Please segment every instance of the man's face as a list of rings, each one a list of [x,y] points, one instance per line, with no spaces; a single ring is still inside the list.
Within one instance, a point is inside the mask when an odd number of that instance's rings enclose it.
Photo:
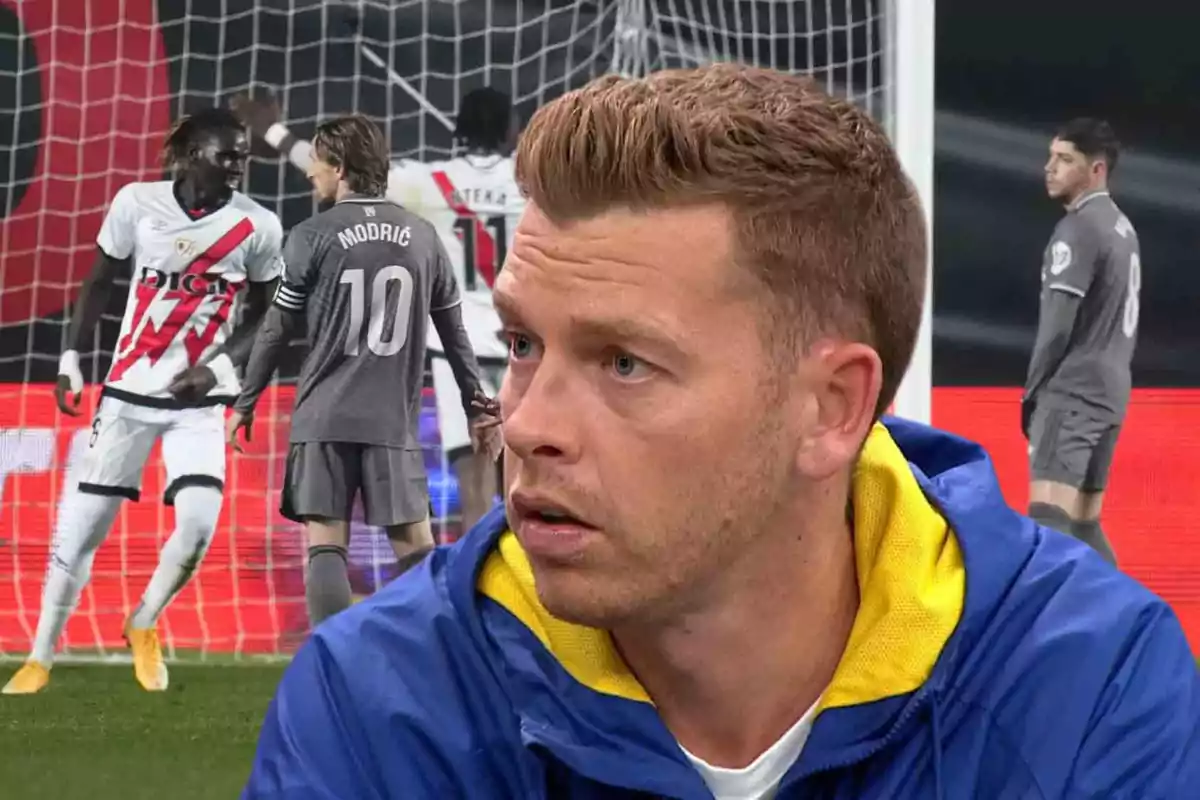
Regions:
[[[1044,169],[1047,192],[1050,198],[1069,202],[1087,190],[1095,170],[1095,164],[1079,151],[1073,143],[1055,138],[1050,145],[1048,159]]]
[[[306,173],[313,187],[313,194],[318,201],[325,202],[331,202],[337,199],[338,186],[341,179],[341,172],[339,168],[324,160],[314,151],[312,160]]]
[[[240,130],[227,129],[209,134],[197,142],[192,158],[190,172],[195,185],[207,194],[239,188],[244,174],[249,152],[249,144],[245,133]]]
[[[764,297],[734,260],[729,213],[716,207],[636,213],[618,209],[584,222],[558,227],[531,205],[522,217],[494,295],[510,344],[510,363],[500,395],[504,423],[508,518],[532,563],[541,601],[558,617],[600,627],[674,613],[702,599],[725,568],[763,528],[792,486],[796,440],[792,396],[765,379],[779,368],[760,336]]]

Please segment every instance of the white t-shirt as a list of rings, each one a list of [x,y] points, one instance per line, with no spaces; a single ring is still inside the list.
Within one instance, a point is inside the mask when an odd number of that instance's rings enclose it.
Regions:
[[[502,266],[525,203],[515,181],[513,159],[499,155],[483,156],[467,155],[444,161],[422,162],[405,159],[395,163],[389,175],[388,199],[418,214],[432,223],[449,256],[463,300],[464,323],[478,357],[507,358],[507,348],[497,337],[500,325],[491,302],[491,287]],[[431,324],[427,345],[433,352],[442,352],[440,340]]]
[[[774,797],[784,776],[800,757],[813,726],[818,706],[816,702],[784,735],[748,766],[736,769],[715,767],[681,748],[706,783],[716,800],[770,800]]]
[[[236,295],[246,282],[269,282],[282,274],[282,229],[278,216],[237,191],[222,208],[196,216],[185,210],[175,196],[173,181],[129,183],[118,191],[110,205],[97,238],[97,246],[114,259],[132,258],[133,270],[126,307],[106,385],[137,396],[168,398],[167,386],[179,371],[194,365],[225,341],[231,329]],[[232,396],[239,392],[236,380],[227,375],[209,396]]]

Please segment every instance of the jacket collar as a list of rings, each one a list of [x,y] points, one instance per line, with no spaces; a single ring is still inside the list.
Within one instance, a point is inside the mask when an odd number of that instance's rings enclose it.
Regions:
[[[964,632],[975,629],[1024,556],[1001,535],[1018,517],[1005,506],[986,456],[976,445],[913,423],[889,420],[871,430],[854,477],[855,545],[861,604],[845,652],[822,701],[814,729],[797,770],[804,773],[868,756],[897,734],[951,673]],[[451,600],[476,633],[476,641],[493,646],[527,736],[554,751],[561,760],[597,780],[612,781],[616,765],[635,757],[659,787],[640,783],[634,787],[653,792],[697,778],[653,709],[649,697],[621,659],[606,632],[557,620],[540,604],[527,558],[497,507],[468,534],[448,578]],[[997,538],[999,545],[965,553],[955,528]],[[502,608],[507,630],[501,634],[483,619],[491,602]],[[524,649],[535,657],[517,656]]]

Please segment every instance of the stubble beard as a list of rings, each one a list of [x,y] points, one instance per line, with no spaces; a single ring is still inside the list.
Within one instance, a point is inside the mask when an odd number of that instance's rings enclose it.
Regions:
[[[759,425],[742,439],[742,444],[719,465],[668,503],[660,525],[621,532],[620,541],[655,541],[657,546],[640,551],[638,561],[612,580],[598,575],[586,580],[580,591],[543,593],[542,601],[554,616],[573,623],[610,630],[631,626],[662,626],[722,602],[722,597],[738,590],[737,580],[748,570],[738,569],[755,540],[769,534],[784,502],[792,455],[784,449],[781,423],[770,411],[758,415]]]

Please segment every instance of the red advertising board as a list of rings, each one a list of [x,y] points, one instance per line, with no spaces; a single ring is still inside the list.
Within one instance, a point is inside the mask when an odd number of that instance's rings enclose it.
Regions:
[[[286,451],[288,415],[292,400],[290,389],[278,389],[266,395],[246,454],[232,454],[227,468],[226,498],[215,540],[196,577],[175,600],[164,618],[164,632],[175,647],[220,652],[271,653],[286,649],[305,628],[300,530],[276,512],[283,459],[274,456]],[[86,446],[95,390],[84,399],[85,414],[73,419],[57,412],[49,386],[0,386],[0,469],[3,473],[0,518],[0,654],[27,649],[39,607],[42,580],[53,535],[53,522],[73,447]],[[141,502],[125,503],[109,537],[98,552],[93,565],[92,580],[66,630],[66,642],[75,649],[120,648],[124,615],[136,604],[156,564],[158,551],[173,527],[172,513],[158,501],[165,486],[159,452],[156,447],[144,476]]]
[[[196,579],[175,602],[164,618],[165,632],[175,647],[219,652],[270,653],[287,650],[305,627],[299,531],[275,512],[291,395],[280,389],[264,400],[254,442],[246,454],[231,456],[225,505],[217,538]],[[1200,426],[1200,391],[1138,390],[1118,450],[1103,519],[1125,569],[1171,603],[1183,621],[1194,647],[1200,652],[1200,543],[1194,533],[1194,520],[1200,517],[1200,477],[1186,468],[1198,443],[1186,435]],[[0,388],[0,468],[3,472],[3,509],[0,515],[0,653],[25,650],[35,624],[41,586],[63,474],[77,434],[85,443],[88,417],[65,418],[55,410],[48,386]],[[143,483],[143,501],[125,505],[111,536],[97,554],[91,584],[66,634],[75,648],[119,647],[123,616],[135,603],[156,562],[157,551],[172,528],[170,512],[157,501],[164,484],[156,453]],[[982,443],[993,457],[1005,495],[1017,509],[1026,505],[1027,476],[1025,444],[1018,430],[1018,391],[1005,389],[937,389],[933,402],[938,425]]]

